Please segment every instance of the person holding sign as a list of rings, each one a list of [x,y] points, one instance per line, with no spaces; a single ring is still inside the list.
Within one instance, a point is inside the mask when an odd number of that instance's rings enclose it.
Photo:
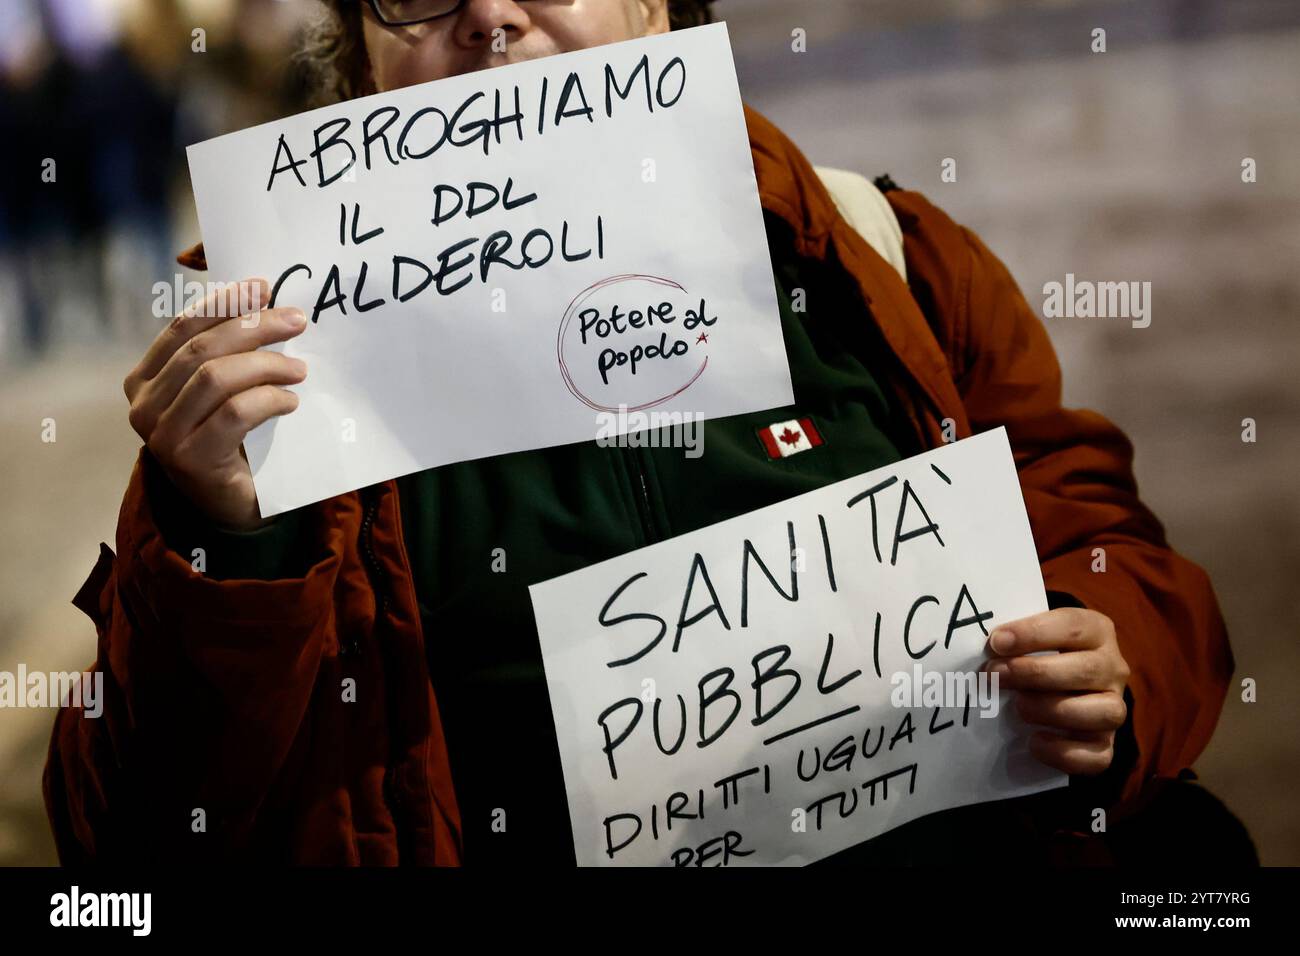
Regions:
[[[57,718],[45,779],[47,804],[63,861],[224,860],[343,864],[571,863],[574,858],[558,752],[528,586],[1003,425],[1010,439],[1051,611],[997,625],[988,638],[989,665],[1035,730],[1031,750],[1042,763],[1072,776],[1072,787],[1013,805],[990,803],[932,817],[859,847],[855,860],[930,861],[980,842],[1015,858],[1081,860],[1130,851],[1116,842],[1090,831],[1095,807],[1122,817],[1153,800],[1196,759],[1212,734],[1233,666],[1222,617],[1204,572],[1169,548],[1160,524],[1138,497],[1126,437],[1099,414],[1062,408],[1060,372],[1047,334],[1002,264],[978,239],[920,196],[883,179],[857,187],[898,242],[897,255],[858,234],[800,150],[759,113],[744,109],[794,396],[792,405],[708,420],[699,457],[660,445],[573,443],[445,464],[262,519],[243,440],[254,427],[300,413],[292,386],[312,378],[312,364],[268,348],[315,332],[302,308],[271,307],[274,275],[221,288],[164,329],[125,380],[131,423],[145,443],[121,510],[116,557],[106,549],[76,601],[99,625],[108,714],[98,721],[69,706]],[[329,21],[314,48],[324,93],[335,101],[707,23],[706,0],[579,0],[562,4],[485,0],[331,0]],[[181,260],[203,268],[201,248]]]

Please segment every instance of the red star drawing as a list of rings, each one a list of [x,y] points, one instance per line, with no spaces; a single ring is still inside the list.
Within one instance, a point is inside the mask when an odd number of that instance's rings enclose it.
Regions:
[[[795,432],[787,426],[779,437],[782,442],[791,445],[798,443],[802,436],[800,432]]]
[[[701,342],[707,343],[708,339],[707,334],[703,332],[701,332],[697,339],[697,344]]]

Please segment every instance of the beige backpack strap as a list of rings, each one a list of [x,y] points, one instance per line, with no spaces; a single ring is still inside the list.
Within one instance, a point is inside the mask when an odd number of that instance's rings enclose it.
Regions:
[[[882,192],[870,181],[860,174],[844,170],[819,166],[814,169],[830,194],[841,215],[883,259],[891,265],[906,282],[906,276],[902,230],[890,204]]]

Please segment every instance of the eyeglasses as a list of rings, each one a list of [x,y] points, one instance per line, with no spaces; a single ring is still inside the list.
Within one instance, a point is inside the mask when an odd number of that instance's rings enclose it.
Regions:
[[[464,6],[466,0],[367,0],[378,21],[387,26],[401,26],[414,25],[454,14]]]

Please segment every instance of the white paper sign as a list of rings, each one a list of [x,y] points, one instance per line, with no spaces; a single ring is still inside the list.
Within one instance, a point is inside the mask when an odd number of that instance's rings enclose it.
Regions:
[[[984,663],[987,634],[997,624],[1047,609],[1041,574],[1005,430],[1000,428],[531,587],[565,777],[577,858],[582,865],[798,865],[817,860],[930,812],[1063,786],[1067,779],[1029,756],[1027,729],[1002,694],[961,682]]]
[[[265,275],[276,287],[275,304],[301,306],[312,321],[285,349],[310,367],[297,411],[251,432],[245,443],[264,516],[403,474],[461,460],[594,439],[620,407],[717,418],[791,403],[792,394],[752,158],[725,24],[717,24],[463,75],[320,109],[190,146],[187,154],[209,267],[216,280]]]

